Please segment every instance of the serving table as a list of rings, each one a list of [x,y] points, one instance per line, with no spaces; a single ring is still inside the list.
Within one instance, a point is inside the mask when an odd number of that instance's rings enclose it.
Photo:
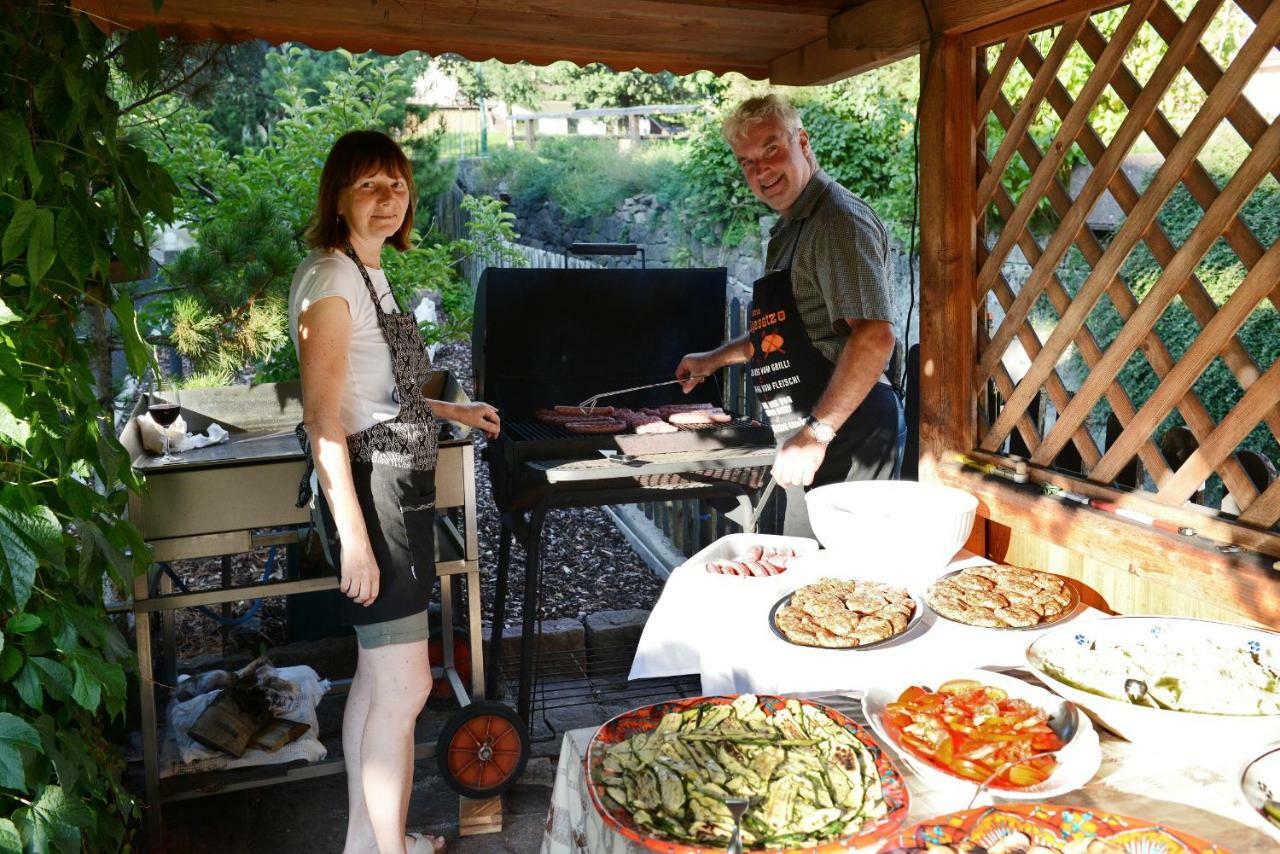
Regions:
[[[1179,750],[1139,748],[1100,728],[1103,762],[1096,776],[1080,790],[1048,799],[1052,803],[1162,822],[1239,854],[1280,850],[1280,835],[1245,803],[1238,784],[1241,767],[1246,757],[1227,751],[1190,756]],[[565,732],[541,849],[543,854],[637,854],[647,850],[608,828],[590,801],[584,776],[586,749],[596,729],[589,727]],[[889,751],[902,772],[911,795],[910,813],[904,826],[967,807],[973,789],[961,786],[937,789]],[[796,695],[831,706],[865,726],[858,697],[850,692]],[[1005,802],[985,794],[975,805]],[[853,851],[876,851],[883,843],[879,842]],[[1026,672],[1016,673],[1030,679]]]

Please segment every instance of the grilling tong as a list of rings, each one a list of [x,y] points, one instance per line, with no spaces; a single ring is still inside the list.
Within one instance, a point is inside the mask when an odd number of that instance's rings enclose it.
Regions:
[[[682,383],[688,379],[704,379],[711,375],[693,375],[684,379],[675,379],[600,393],[587,398],[577,405],[585,412],[595,407],[602,398],[638,391],[646,390],[663,386]]]

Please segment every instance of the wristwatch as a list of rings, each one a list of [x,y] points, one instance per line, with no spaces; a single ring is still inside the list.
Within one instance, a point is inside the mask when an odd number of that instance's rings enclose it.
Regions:
[[[828,445],[832,442],[836,435],[836,430],[830,425],[820,420],[814,416],[811,415],[806,419],[805,424],[816,441],[823,445]]]

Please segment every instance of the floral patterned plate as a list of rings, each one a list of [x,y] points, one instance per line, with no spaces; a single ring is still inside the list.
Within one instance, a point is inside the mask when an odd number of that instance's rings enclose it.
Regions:
[[[645,706],[619,715],[602,725],[589,744],[585,761],[587,788],[590,799],[608,827],[615,832],[651,850],[668,854],[711,854],[724,851],[724,847],[707,847],[661,838],[636,825],[627,811],[608,797],[600,781],[605,749],[638,733],[654,730],[666,714],[683,712],[704,704],[731,704],[737,696],[712,696],[682,699]],[[900,771],[867,730],[833,708],[806,700],[798,700],[802,704],[820,709],[834,722],[854,734],[871,754],[880,778],[882,793],[888,812],[872,823],[866,824],[855,834],[838,837],[817,846],[800,849],[766,849],[772,854],[833,854],[871,845],[893,833],[907,817],[910,803],[909,794]],[[783,708],[788,698],[768,695],[756,695],[760,707],[772,714]]]
[[[1024,851],[1030,845],[1042,846],[1044,850],[1071,854],[1100,851],[1110,854],[1227,854],[1226,850],[1189,834],[1157,823],[1096,811],[1046,804],[1004,804],[996,806],[964,810],[927,820],[904,830],[880,849],[880,854],[912,854],[925,851],[942,852],[947,845],[957,852],[996,850],[1008,846],[1008,850]]]

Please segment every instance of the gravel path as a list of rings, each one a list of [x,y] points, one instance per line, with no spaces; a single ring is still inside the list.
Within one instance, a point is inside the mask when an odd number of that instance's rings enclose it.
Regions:
[[[579,618],[598,611],[635,608],[652,609],[663,583],[643,562],[601,508],[576,508],[556,511],[548,516],[543,533],[543,618]],[[485,440],[477,440],[477,490],[483,612],[485,621],[490,622],[497,562],[499,519],[492,497],[487,466],[479,458]],[[283,644],[288,639],[284,597],[263,599],[255,620],[235,631],[235,643],[250,648]],[[178,653],[182,659],[222,651],[221,636],[217,624],[193,608],[176,612]],[[174,562],[175,569],[191,589],[217,587],[221,579],[221,561],[213,559]],[[472,390],[469,342],[444,345],[435,359],[437,367],[449,369],[471,395]],[[513,548],[505,625],[517,625],[522,610],[524,551],[516,543]],[[238,584],[260,580],[267,558],[266,549],[232,557],[232,576]],[[248,601],[231,605],[232,616],[245,613]],[[283,552],[277,554],[277,578],[285,565]]]

